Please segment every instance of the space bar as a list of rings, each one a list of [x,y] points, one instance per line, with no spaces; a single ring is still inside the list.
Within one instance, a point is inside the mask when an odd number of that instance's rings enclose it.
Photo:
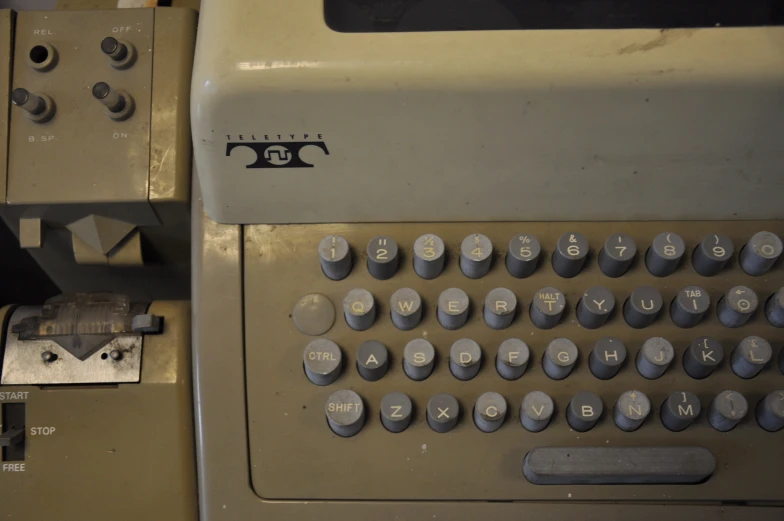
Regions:
[[[714,472],[716,463],[713,455],[707,449],[700,447],[541,447],[530,450],[524,459],[523,472],[526,479],[532,483],[540,485],[619,484],[694,484],[706,481]]]

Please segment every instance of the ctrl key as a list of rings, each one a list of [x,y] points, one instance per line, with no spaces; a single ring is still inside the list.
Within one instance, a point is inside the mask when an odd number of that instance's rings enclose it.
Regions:
[[[341,369],[342,355],[340,347],[332,341],[325,339],[316,339],[308,344],[303,355],[303,362],[305,373],[309,380],[316,385],[324,386],[332,383],[337,379],[340,374]]]
[[[330,428],[334,433],[342,437],[350,437],[356,435],[362,429],[365,419],[365,413],[363,401],[359,395],[353,391],[349,390],[339,390],[329,397],[325,406],[326,417]]]

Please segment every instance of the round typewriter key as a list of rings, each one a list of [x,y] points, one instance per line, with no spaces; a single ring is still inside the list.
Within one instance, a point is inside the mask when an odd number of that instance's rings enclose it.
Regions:
[[[479,397],[476,402],[474,407],[473,414],[475,425],[482,431],[488,433],[497,431],[503,425],[507,410],[507,403],[504,397],[498,393],[492,392],[486,392]]]
[[[577,306],[576,313],[579,323],[584,327],[588,329],[595,329],[600,327],[606,323],[613,311],[615,304],[615,298],[611,291],[606,288],[599,286],[594,286],[585,291]]]
[[[784,287],[768,298],[765,307],[766,316],[770,324],[779,328],[784,328]]]
[[[697,325],[706,313],[710,305],[710,296],[706,290],[698,286],[687,286],[678,292],[676,297],[673,300],[670,307],[670,313],[672,321],[678,326],[682,328],[691,328]]]
[[[594,393],[589,391],[582,391],[573,397],[567,408],[567,421],[572,429],[579,432],[585,432],[593,428],[601,416],[603,411],[603,404],[600,397]]]
[[[784,247],[780,238],[775,234],[766,231],[762,231],[753,235],[742,249],[739,258],[742,269],[748,274],[754,276],[759,276],[763,275],[769,271],[781,255]]]
[[[455,377],[461,380],[469,380],[475,377],[480,369],[482,353],[480,347],[475,341],[468,339],[460,339],[453,343],[450,350],[450,362],[449,364],[450,370]]]
[[[769,343],[764,339],[758,336],[750,336],[743,339],[732,352],[731,357],[731,366],[736,375],[742,378],[749,379],[754,377],[765,367],[772,357],[772,349]]]
[[[645,420],[650,412],[650,402],[645,394],[637,390],[631,390],[623,393],[619,398],[615,405],[614,412],[614,420],[616,425],[622,430],[629,432],[637,430]]]
[[[319,244],[318,249],[322,270],[327,277],[333,280],[342,280],[350,273],[352,266],[352,262],[350,250],[348,243],[343,237],[336,235],[332,235],[324,238]]]
[[[386,373],[388,368],[388,352],[386,347],[381,342],[374,340],[369,340],[361,343],[357,351],[357,368],[359,373],[365,380],[372,381],[376,381],[383,377]]]
[[[762,400],[759,403],[756,410],[756,416],[758,424],[764,429],[771,432],[775,432],[784,428],[784,390],[777,390],[769,394]]]
[[[561,380],[567,377],[572,371],[577,360],[579,353],[577,347],[571,340],[564,338],[555,338],[548,346],[543,357],[543,368],[546,374],[551,378],[555,380]]]
[[[541,329],[550,329],[556,326],[560,321],[566,306],[565,296],[557,289],[552,287],[545,287],[535,293],[530,309],[530,317],[535,326]]]
[[[414,244],[414,270],[421,278],[428,279],[433,279],[439,276],[443,271],[445,260],[445,247],[442,239],[435,235],[431,234],[426,234],[419,237]]]
[[[356,435],[363,428],[365,417],[365,412],[363,402],[359,395],[353,391],[349,390],[339,390],[329,397],[325,406],[325,410],[329,426],[334,433],[342,437],[350,437]]]
[[[638,371],[642,376],[648,379],[656,379],[662,376],[668,368],[674,357],[674,349],[671,343],[665,339],[660,337],[654,337],[645,341],[637,355],[636,364]]]
[[[734,253],[734,247],[732,242],[727,236],[720,234],[711,234],[704,238],[694,251],[692,259],[693,266],[696,272],[703,276],[709,277],[717,274],[723,269]]]
[[[367,250],[367,266],[368,270],[373,277],[380,280],[385,280],[394,276],[398,268],[399,257],[397,244],[391,237],[385,236],[376,236],[368,243]]]
[[[506,264],[508,272],[513,276],[517,278],[524,278],[530,276],[536,269],[539,259],[541,251],[541,246],[537,239],[532,235],[523,233],[517,235],[511,239],[506,257]]]
[[[500,376],[507,380],[515,380],[522,377],[527,367],[530,355],[530,351],[526,343],[519,339],[513,338],[505,340],[500,344],[496,358],[496,368]]]
[[[317,339],[310,342],[306,347],[304,351],[303,358],[304,369],[307,377],[313,383],[321,386],[328,385],[334,382],[340,374],[341,368],[342,354],[338,345],[331,341],[326,339]]]
[[[684,369],[688,375],[695,379],[702,379],[708,377],[719,365],[723,359],[724,353],[722,345],[716,339],[708,337],[698,337],[684,353],[683,360]]]
[[[383,397],[381,404],[381,417],[382,423],[387,430],[394,433],[398,433],[404,431],[410,424],[413,414],[413,406],[409,397],[405,394],[401,392],[392,392]]]
[[[450,431],[456,426],[459,416],[459,403],[453,396],[445,393],[441,393],[433,396],[428,402],[426,415],[429,426],[435,431],[441,433],[445,433]]]
[[[422,339],[414,339],[405,346],[403,356],[403,366],[405,374],[411,379],[416,381],[420,381],[429,377],[433,370],[435,358],[435,350],[433,346],[429,341]]]
[[[728,291],[721,299],[718,304],[717,309],[719,319],[725,327],[732,328],[742,327],[755,312],[759,304],[759,300],[756,293],[751,289],[745,286],[735,286]]]
[[[678,391],[670,395],[663,405],[660,413],[662,422],[668,430],[676,432],[682,431],[688,427],[699,415],[701,410],[701,405],[697,396],[689,392]]]
[[[713,400],[709,409],[708,419],[710,424],[718,431],[725,432],[732,430],[746,415],[748,411],[748,405],[747,401],[743,395],[735,391],[729,390],[725,390],[718,394]]]
[[[623,342],[616,338],[608,337],[604,337],[597,341],[589,357],[589,366],[592,374],[598,378],[605,380],[613,378],[618,372],[622,366],[627,356],[627,351]]]
[[[488,293],[485,300],[483,314],[485,322],[490,328],[498,330],[507,328],[512,322],[514,318],[517,305],[517,299],[513,292],[505,288],[495,288]]]
[[[637,329],[641,329],[649,326],[653,323],[662,307],[663,302],[661,294],[655,288],[647,286],[640,286],[633,291],[630,297],[626,300],[623,310],[625,320],[629,326]]]
[[[465,325],[468,316],[469,304],[469,297],[464,291],[457,288],[450,288],[443,291],[439,296],[437,313],[438,321],[444,329],[451,330],[459,329]]]
[[[780,351],[778,359],[779,365],[779,369],[782,374],[784,374],[784,348],[780,350]]]
[[[646,265],[650,273],[658,277],[665,277],[673,273],[677,268],[685,252],[685,244],[682,238],[676,234],[671,232],[664,232],[655,237],[651,246],[648,250],[646,256]]]
[[[481,234],[472,234],[465,238],[461,245],[460,268],[464,275],[470,278],[475,279],[480,278],[487,274],[490,268],[492,259],[493,247],[489,238]]]
[[[335,317],[335,309],[332,303],[326,296],[319,294],[308,294],[301,298],[295,306],[292,312],[292,318],[297,329],[302,333],[311,336],[319,336],[324,334],[329,331],[334,323]]]
[[[529,431],[534,432],[539,432],[545,429],[549,423],[554,412],[554,404],[552,399],[546,393],[539,391],[532,391],[524,397],[520,410],[520,420],[523,427]]]
[[[422,305],[420,296],[415,290],[408,288],[403,288],[396,291],[392,296],[390,300],[390,310],[392,322],[398,329],[405,330],[410,330],[418,326],[421,320],[422,314]]]
[[[343,301],[344,314],[346,322],[351,328],[358,331],[362,331],[366,330],[372,326],[375,320],[376,314],[376,309],[373,296],[367,290],[361,289],[352,289],[346,296]]]
[[[601,270],[606,276],[616,278],[625,274],[628,270],[633,260],[636,255],[637,249],[635,241],[629,236],[625,234],[612,234],[605,242],[604,246],[600,252],[598,258],[598,263]]]
[[[574,232],[569,232],[564,234],[558,239],[555,250],[552,257],[552,263],[554,271],[563,278],[571,278],[579,274],[585,264],[589,250],[589,244],[586,238],[582,234]]]

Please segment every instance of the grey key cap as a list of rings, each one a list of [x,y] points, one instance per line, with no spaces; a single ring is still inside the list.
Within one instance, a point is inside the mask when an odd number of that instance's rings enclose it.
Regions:
[[[356,435],[363,428],[365,417],[365,411],[363,402],[361,398],[356,392],[349,390],[339,390],[331,395],[328,399],[325,405],[325,410],[329,426],[334,433],[342,437],[350,437]]]
[[[703,276],[708,277],[718,274],[726,265],[731,258],[734,252],[734,246],[731,240],[726,235],[715,233],[709,235],[702,240],[693,253],[692,260],[693,266],[696,272]]]
[[[677,295],[673,300],[670,307],[670,313],[672,321],[678,326],[682,328],[690,328],[694,327],[700,322],[710,306],[710,296],[706,290],[698,286],[687,286],[679,291]]]
[[[451,431],[457,424],[459,417],[460,406],[455,397],[449,394],[441,393],[434,396],[430,399],[427,405],[426,415],[429,426],[435,431],[439,433],[445,433]]]
[[[401,288],[394,293],[390,299],[390,313],[393,324],[399,329],[407,331],[413,329],[419,325],[422,315],[422,303],[419,294],[414,290],[410,288]]]
[[[567,422],[572,429],[579,432],[585,432],[593,428],[601,417],[603,412],[603,403],[600,397],[594,393],[589,391],[582,391],[573,397],[567,408]]]
[[[561,380],[567,377],[571,373],[578,358],[579,354],[578,348],[571,340],[564,338],[556,338],[550,342],[543,356],[542,362],[545,373],[551,378],[555,380]]]
[[[424,380],[429,377],[433,370],[435,358],[435,350],[432,344],[428,341],[420,338],[408,342],[404,349],[403,360],[403,366],[405,374],[411,379],[417,381]]]
[[[534,432],[539,432],[545,429],[549,423],[554,412],[554,403],[550,396],[543,392],[539,391],[532,391],[525,396],[521,405],[520,412],[520,420],[523,427],[529,431]]]
[[[342,355],[340,347],[335,343],[327,339],[317,339],[310,342],[306,347],[303,354],[303,364],[306,375],[311,382],[319,386],[329,385],[337,379],[341,371]]]
[[[756,410],[756,416],[758,424],[764,429],[770,432],[776,432],[784,428],[784,390],[778,390],[770,393],[762,400],[759,403]]]
[[[495,288],[489,292],[485,299],[483,311],[484,320],[488,327],[498,330],[504,329],[510,326],[514,318],[517,305],[517,299],[513,292],[505,288]]]
[[[556,326],[560,321],[566,306],[565,298],[562,292],[555,288],[551,287],[545,287],[535,293],[530,309],[530,317],[535,326],[541,329],[550,329]]]
[[[635,241],[629,236],[625,234],[613,234],[606,240],[604,245],[598,256],[598,263],[601,270],[606,276],[616,278],[625,274],[629,268],[636,255],[637,249]]]
[[[450,370],[455,377],[461,380],[469,380],[475,377],[480,369],[482,354],[480,346],[474,341],[470,339],[460,339],[453,343],[450,350],[450,362],[449,364]]]
[[[324,273],[327,277],[333,280],[342,280],[350,273],[352,266],[351,254],[348,242],[343,237],[336,235],[326,236],[319,244],[318,250],[321,266]]]
[[[717,430],[721,432],[726,432],[732,430],[746,415],[748,411],[748,402],[742,394],[732,390],[725,390],[718,394],[713,400],[709,409],[708,418],[710,424]]]
[[[631,390],[623,393],[619,398],[614,407],[614,421],[617,427],[624,431],[629,432],[637,430],[642,424],[650,413],[651,403],[645,394],[638,390]]]
[[[368,270],[373,277],[380,280],[385,280],[394,276],[398,269],[399,257],[397,244],[391,237],[385,236],[376,236],[368,243],[367,250],[367,266]]]
[[[356,365],[359,373],[365,380],[372,381],[376,381],[382,378],[386,374],[388,367],[388,352],[386,346],[380,342],[375,340],[368,340],[358,345]]]
[[[535,270],[539,261],[541,250],[540,242],[531,234],[521,233],[511,239],[506,257],[506,263],[507,269],[511,275],[517,278],[524,278],[530,276]]]
[[[741,268],[748,274],[754,276],[762,276],[770,270],[781,255],[784,248],[781,240],[777,235],[770,232],[762,231],[753,235],[742,249],[739,257]]]
[[[661,309],[663,302],[662,297],[657,289],[649,286],[642,286],[635,289],[625,303],[623,310],[624,318],[628,325],[637,329],[641,329],[649,326],[654,322]]]
[[[698,379],[702,379],[708,377],[719,365],[722,362],[724,355],[723,347],[718,340],[708,337],[698,337],[684,353],[683,360],[683,366],[686,373],[693,378]]]
[[[769,343],[764,339],[758,336],[751,336],[743,339],[732,352],[731,357],[731,366],[736,375],[742,378],[749,379],[754,377],[765,367],[772,357],[772,349]]]
[[[698,397],[692,393],[683,391],[677,391],[670,395],[667,400],[663,403],[660,414],[662,422],[667,429],[674,432],[680,432],[687,428],[699,415],[701,411],[701,405]]]
[[[347,323],[353,330],[362,331],[366,330],[372,326],[376,317],[376,308],[372,294],[366,290],[362,289],[351,289],[343,300],[344,316]]]
[[[670,232],[665,232],[656,236],[646,254],[646,265],[650,273],[658,277],[665,277],[671,274],[676,270],[684,255],[685,251],[685,244],[682,238],[677,234]]]
[[[493,245],[489,238],[481,234],[473,234],[466,237],[461,244],[461,253],[459,262],[461,270],[465,276],[474,279],[480,278],[487,274],[491,266],[493,249]]]
[[[736,328],[740,327],[746,323],[756,311],[759,304],[759,300],[756,293],[751,289],[745,286],[735,286],[729,290],[720,300],[717,307],[717,313],[720,321],[725,327],[732,328]]]
[[[474,407],[473,416],[475,424],[481,431],[488,433],[495,432],[503,425],[507,410],[507,403],[505,398],[497,392],[486,392],[479,397],[476,402]]]
[[[513,338],[505,340],[500,344],[496,358],[496,368],[500,376],[507,380],[515,380],[523,376],[527,367],[530,355],[530,351],[526,343],[519,339]]]
[[[468,316],[469,306],[469,298],[463,290],[456,288],[450,288],[443,291],[440,295],[438,301],[437,318],[442,327],[448,330],[455,330],[461,328],[466,322]]]
[[[433,279],[437,277],[442,273],[445,262],[445,246],[441,238],[432,234],[426,234],[419,237],[414,244],[414,268],[416,273],[421,277],[425,279]]]
[[[574,277],[580,273],[584,266],[589,252],[589,245],[588,241],[582,234],[575,232],[569,232],[564,234],[558,239],[555,250],[552,257],[552,263],[554,271],[563,278],[570,278]]]
[[[646,378],[652,380],[661,377],[665,372],[674,358],[674,349],[671,343],[665,339],[660,337],[654,337],[647,340],[643,345],[639,351],[636,360],[636,366],[640,374]]]
[[[625,345],[619,339],[610,337],[604,337],[597,341],[589,357],[589,367],[593,375],[600,379],[607,380],[613,378],[618,372],[622,366],[627,356],[627,351]]]
[[[413,405],[409,397],[405,394],[401,392],[392,392],[383,397],[381,404],[381,417],[382,423],[387,430],[394,433],[398,433],[404,431],[410,424],[413,414]]]
[[[576,315],[579,322],[582,326],[588,329],[595,329],[600,327],[605,324],[613,312],[615,304],[615,299],[613,293],[606,288],[599,286],[594,286],[586,290],[578,303],[576,311]]]

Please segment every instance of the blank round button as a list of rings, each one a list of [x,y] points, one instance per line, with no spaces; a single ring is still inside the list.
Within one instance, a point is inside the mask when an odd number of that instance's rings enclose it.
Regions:
[[[679,391],[672,393],[662,406],[660,415],[662,422],[669,431],[678,432],[685,430],[699,415],[701,410],[701,405],[698,397],[690,392]]]
[[[593,428],[600,418],[603,412],[603,404],[601,398],[594,393],[589,391],[582,391],[576,395],[570,402],[567,408],[567,421],[571,428],[579,432],[585,432]]]
[[[481,234],[472,234],[465,238],[461,245],[460,268],[464,275],[470,278],[475,279],[480,278],[487,274],[490,268],[492,259],[493,247],[489,238]]]
[[[709,277],[718,274],[726,265],[731,258],[734,252],[734,247],[732,241],[726,236],[722,234],[711,234],[704,238],[695,250],[692,258],[693,266],[696,272],[703,276]]]
[[[442,393],[435,395],[428,401],[426,414],[428,424],[435,432],[444,433],[451,431],[457,424],[459,417],[460,406],[455,397],[449,394]]]
[[[365,380],[372,381],[376,381],[382,378],[386,374],[388,367],[388,352],[386,346],[380,342],[375,340],[369,340],[360,344],[357,353],[357,368],[359,373]]]
[[[437,315],[439,322],[444,329],[451,330],[459,329],[465,325],[468,316],[469,304],[469,297],[465,292],[457,288],[450,288],[445,290],[439,295]]]
[[[623,393],[619,398],[615,405],[614,412],[614,420],[617,427],[626,432],[631,432],[637,430],[642,424],[650,413],[651,405],[647,396],[638,390],[631,390]]]
[[[662,297],[658,290],[652,287],[646,286],[642,286],[635,289],[625,303],[623,310],[625,320],[629,326],[637,329],[641,329],[649,326],[654,322],[662,307],[663,301]]]
[[[779,289],[776,293],[769,297],[766,302],[765,309],[766,316],[770,324],[779,328],[784,328],[784,287]]]
[[[350,328],[358,331],[362,331],[366,330],[372,326],[375,320],[376,314],[376,309],[373,296],[367,290],[361,289],[354,289],[348,292],[344,299],[343,304],[345,319]]]
[[[677,234],[670,232],[665,232],[656,236],[646,254],[646,265],[650,273],[658,277],[665,277],[673,273],[677,268],[685,252],[685,244],[682,238]]]
[[[781,255],[784,247],[780,238],[775,234],[766,231],[762,231],[753,235],[742,249],[739,257],[741,268],[748,274],[752,276],[762,276],[770,270]]]
[[[409,397],[405,394],[401,392],[393,392],[385,395],[381,402],[381,417],[382,423],[387,430],[394,433],[398,433],[403,431],[410,425],[413,414],[413,405]]]
[[[367,250],[367,264],[368,270],[373,277],[380,280],[385,280],[394,276],[397,271],[399,259],[397,243],[391,237],[385,236],[376,236],[368,243]]]
[[[660,337],[647,339],[639,351],[636,360],[636,365],[639,373],[644,377],[648,379],[656,379],[662,376],[668,368],[674,357],[674,349],[671,343],[665,339]]]
[[[503,425],[507,410],[507,403],[505,398],[497,392],[486,392],[479,397],[476,402],[474,407],[473,416],[475,424],[481,431],[488,433],[495,432]]]
[[[433,370],[435,358],[435,350],[433,346],[429,341],[422,339],[414,339],[405,345],[403,356],[403,366],[405,374],[411,379],[417,381],[424,380],[429,377]]]
[[[742,378],[749,379],[754,377],[765,367],[772,357],[772,349],[770,344],[764,339],[758,336],[750,336],[743,339],[732,352],[731,357],[731,366],[736,375]]]
[[[599,286],[594,286],[585,291],[582,297],[578,303],[576,313],[578,321],[582,326],[588,329],[595,329],[600,327],[605,324],[613,312],[615,305],[615,299],[613,293],[606,288]]]
[[[758,424],[764,429],[770,432],[776,432],[784,428],[784,390],[778,390],[772,392],[759,402],[756,411],[756,416]]]
[[[319,336],[328,332],[334,324],[335,316],[335,309],[333,304],[326,296],[319,294],[308,294],[301,298],[295,306],[292,312],[292,318],[297,329],[304,334],[311,336]]]
[[[432,234],[426,234],[419,237],[414,244],[414,267],[415,271],[421,278],[428,279],[433,279],[437,277],[442,273],[445,262],[445,247],[441,238]]]
[[[496,367],[497,371],[501,377],[507,380],[515,380],[522,377],[527,367],[530,355],[530,351],[526,343],[519,339],[514,338],[505,340],[500,344],[496,358]]]
[[[333,280],[342,280],[350,273],[352,266],[352,262],[350,250],[348,242],[342,237],[337,235],[332,235],[324,238],[319,244],[318,249],[322,270],[327,277]]]
[[[530,309],[530,317],[535,326],[541,329],[550,329],[556,326],[560,321],[566,306],[565,298],[562,292],[555,288],[551,287],[545,287],[535,293]]]
[[[616,338],[604,337],[597,341],[589,357],[589,366],[592,374],[598,378],[605,380],[613,378],[618,372],[622,366],[627,356],[627,351],[623,342]]]
[[[629,236],[625,234],[613,234],[608,238],[599,254],[598,263],[601,270],[606,276],[616,278],[625,274],[629,268],[636,255],[637,249],[635,241]]]
[[[575,232],[569,232],[564,234],[558,239],[552,259],[552,263],[554,271],[563,278],[571,278],[579,274],[585,264],[589,250],[589,245],[588,241],[582,234]]]
[[[396,291],[392,296],[390,300],[390,311],[393,324],[399,329],[407,331],[413,329],[419,325],[422,315],[422,305],[420,295],[414,290],[410,288],[403,288]]]
[[[717,430],[721,432],[726,432],[732,430],[746,415],[748,411],[748,403],[744,396],[740,393],[730,390],[725,390],[718,394],[713,400],[709,409],[708,419],[710,424]]]
[[[691,377],[695,379],[702,379],[707,377],[712,374],[722,361],[724,356],[723,348],[720,342],[714,338],[706,337],[698,337],[684,353],[683,364],[685,372]]]
[[[678,292],[677,296],[674,298],[670,307],[670,313],[672,321],[678,326],[682,328],[691,328],[697,325],[710,307],[710,296],[706,290],[698,286],[687,286]]]
[[[485,299],[483,314],[485,322],[490,328],[498,330],[506,328],[510,326],[514,318],[517,305],[517,299],[513,292],[505,288],[495,288],[489,292]]]
[[[530,276],[535,270],[537,266],[541,252],[541,247],[539,242],[533,235],[523,233],[517,235],[511,239],[506,257],[506,264],[508,272],[513,276],[517,278],[524,278]]]
[[[579,353],[577,346],[571,340],[564,338],[555,338],[548,346],[543,357],[543,368],[546,374],[551,378],[555,380],[561,380],[567,377],[572,371],[577,360]]]
[[[475,377],[480,369],[482,354],[480,346],[474,341],[469,339],[460,339],[453,343],[450,350],[450,361],[449,366],[452,373],[455,377],[461,380],[469,380]]]
[[[539,391],[532,391],[524,397],[520,410],[520,420],[523,427],[531,432],[539,432],[545,429],[549,423],[554,412],[554,403],[550,396],[543,392]]]
[[[759,304],[759,300],[756,293],[751,289],[745,286],[735,286],[728,291],[720,300],[717,307],[717,313],[720,321],[725,327],[732,328],[736,328],[740,327],[746,323],[756,311]]]
[[[360,396],[352,390],[339,390],[329,397],[325,406],[325,410],[329,426],[334,433],[342,437],[350,437],[356,435],[363,428],[365,417],[365,412],[363,402]]]
[[[332,383],[339,377],[341,370],[342,354],[339,346],[335,343],[326,339],[317,339],[312,341],[306,346],[303,356],[303,364],[306,375],[311,382],[317,385],[324,386]]]

